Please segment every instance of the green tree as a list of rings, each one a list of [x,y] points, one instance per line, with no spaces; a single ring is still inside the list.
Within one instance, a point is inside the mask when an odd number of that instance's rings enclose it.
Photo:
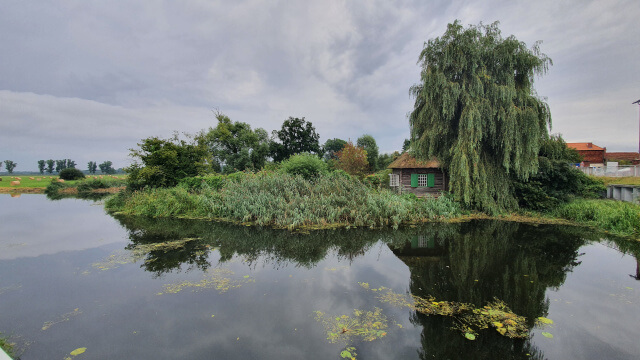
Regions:
[[[284,160],[295,154],[306,152],[311,153],[320,154],[319,136],[316,132],[311,122],[307,122],[304,117],[300,118],[290,117],[282,123],[281,130],[274,130],[272,134],[271,149],[271,155],[274,161],[279,162]]]
[[[409,139],[405,139],[403,143],[402,149],[402,153],[404,153],[410,149],[411,145],[411,143]]]
[[[111,174],[115,173],[115,169],[112,166],[112,162],[110,161],[104,161],[104,162],[98,165],[98,166],[100,169],[101,173]]]
[[[61,179],[66,180],[76,180],[85,178],[85,175],[79,170],[75,168],[69,167],[67,168],[62,170],[59,175]]]
[[[355,146],[349,141],[337,155],[338,159],[335,164],[336,168],[344,171],[351,175],[358,176],[363,176],[369,168],[369,165],[367,159],[367,152],[363,149]]]
[[[378,170],[377,159],[378,161],[379,150],[375,140],[371,135],[365,134],[357,139],[356,143],[357,147],[364,149],[367,153],[367,159],[370,167],[370,171],[374,172]]]
[[[55,163],[55,161],[51,159],[47,160],[46,161],[47,166],[46,168],[46,172],[50,174],[52,174],[54,169]]]
[[[401,155],[398,151],[396,151],[392,153],[384,153],[379,155],[377,161],[377,165],[379,170],[384,170],[394,161]]]
[[[323,146],[324,158],[326,160],[337,160],[337,153],[342,150],[347,141],[337,138],[332,139],[328,139]]]
[[[13,172],[13,171],[18,164],[10,160],[4,160],[4,162],[6,169],[9,174],[12,174]]]
[[[211,128],[205,133],[201,133],[198,137],[198,141],[208,148],[211,155],[210,161],[213,170],[225,173],[232,173],[237,171],[250,170],[259,170],[264,166],[269,152],[269,143],[268,134],[264,129],[260,128],[253,130],[249,124],[241,122],[232,122],[229,117],[219,112],[215,114],[219,124],[215,128]]]
[[[305,153],[301,153],[292,156],[288,159],[282,162],[281,167],[282,171],[292,175],[299,175],[308,180],[318,176],[320,174],[327,172],[327,164],[315,154]]]
[[[427,41],[419,58],[422,69],[420,82],[410,89],[415,99],[414,109],[410,115],[412,152],[420,159],[436,157],[450,176],[450,189],[457,200],[469,206],[489,212],[494,212],[517,208],[511,178],[525,181],[538,170],[538,152],[543,141],[547,138],[551,117],[548,105],[538,97],[533,87],[534,76],[544,74],[551,63],[550,59],[539,51],[538,42],[530,49],[513,36],[503,38],[497,24],[471,26],[465,29],[457,21],[449,25],[443,36]]]
[[[45,160],[39,160],[38,163],[38,167],[40,174],[44,174],[45,166]]]
[[[125,170],[129,173],[127,180],[129,188],[135,190],[147,187],[171,187],[177,185],[179,181],[184,178],[201,175],[204,171],[206,166],[207,150],[203,144],[196,142],[189,142],[178,139],[177,134],[167,140],[154,137],[144,139],[138,144],[140,149],[130,149],[130,155],[134,160],[133,164]]]
[[[55,169],[58,173],[66,168],[67,168],[67,160],[65,159],[61,159],[63,160],[55,160],[56,165]]]
[[[98,166],[97,166],[96,162],[92,161],[91,161],[87,163],[88,169],[88,170],[90,174],[95,174]]]
[[[66,159],[66,168],[75,168],[77,164],[76,163],[76,162],[70,159]]]

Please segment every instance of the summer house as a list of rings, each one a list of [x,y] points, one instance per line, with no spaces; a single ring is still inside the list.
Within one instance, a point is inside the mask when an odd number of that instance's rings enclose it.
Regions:
[[[387,167],[393,171],[390,175],[390,187],[398,188],[401,193],[408,192],[413,193],[419,197],[430,195],[437,197],[447,190],[448,182],[448,178],[440,168],[440,164],[437,160],[423,161],[419,161],[407,153],[404,153]]]

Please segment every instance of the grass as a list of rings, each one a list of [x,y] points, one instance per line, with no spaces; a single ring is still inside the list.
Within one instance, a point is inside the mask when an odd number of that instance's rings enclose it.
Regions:
[[[599,179],[603,180],[605,185],[612,185],[616,184],[627,185],[640,185],[640,177],[597,177],[597,179]]]
[[[0,332],[0,347],[5,353],[11,357],[15,356],[14,355],[14,348],[15,344],[11,342],[8,338],[2,337],[2,335]]]
[[[576,199],[576,200],[560,206],[553,211],[551,215],[585,225],[594,227],[616,235],[638,238],[640,234],[640,206],[632,203],[612,200],[592,199]]]
[[[26,176],[0,176],[0,193],[17,192],[33,192],[42,193],[51,182],[59,179],[58,175],[49,175],[48,174],[41,176],[32,175]],[[109,183],[118,181],[121,182],[125,177],[121,175],[116,177],[119,179],[112,178],[105,175],[102,179],[97,175],[98,179]],[[83,180],[65,181],[65,184],[74,187],[93,178],[88,176]],[[19,185],[11,185],[11,181],[16,181],[16,177],[21,178]]]
[[[283,173],[261,172],[257,174],[246,174],[235,181],[227,181],[219,192],[211,189],[193,193],[182,187],[163,189],[148,189],[131,193],[122,193],[108,200],[105,204],[108,211],[126,214],[159,217],[181,217],[204,218],[289,229],[307,229],[337,227],[363,227],[378,228],[390,226],[396,228],[401,225],[450,218],[462,214],[459,205],[447,197],[420,199],[409,196],[401,196],[386,190],[373,190],[357,179],[337,173],[321,175],[311,180]]]

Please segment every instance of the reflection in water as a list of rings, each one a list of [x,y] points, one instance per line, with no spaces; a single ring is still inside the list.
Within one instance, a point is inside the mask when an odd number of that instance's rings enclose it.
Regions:
[[[117,220],[127,229],[131,242],[126,248],[132,251],[147,249],[142,267],[158,276],[168,272],[183,270],[183,266],[205,270],[210,268],[208,252],[219,250],[221,263],[237,257],[252,266],[268,263],[279,269],[288,265],[311,268],[333,251],[341,258],[351,260],[363,254],[379,241],[386,243],[394,253],[410,270],[410,294],[421,298],[460,303],[469,303],[478,309],[497,300],[503,301],[514,313],[525,317],[528,329],[535,326],[535,318],[548,316],[549,302],[545,295],[547,289],[557,289],[565,281],[567,273],[580,263],[578,250],[586,241],[585,232],[577,228],[553,226],[538,227],[511,222],[479,221],[457,224],[429,224],[421,227],[371,232],[359,229],[318,231],[307,234],[295,234],[287,231],[235,226],[202,221],[158,219],[116,216]],[[544,355],[527,340],[506,338],[493,330],[485,330],[472,342],[451,328],[459,327],[454,318],[443,316],[428,316],[415,310],[411,316],[412,323],[422,326],[420,358],[451,358],[482,359],[486,358],[543,359]],[[147,245],[175,241],[190,238],[181,247],[156,249]],[[637,247],[622,250],[638,255]]]

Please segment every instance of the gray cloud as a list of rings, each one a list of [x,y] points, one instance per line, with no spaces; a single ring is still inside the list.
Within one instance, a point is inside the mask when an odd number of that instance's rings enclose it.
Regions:
[[[8,2],[0,15],[0,41],[3,51],[0,61],[0,157],[19,162],[18,170],[36,169],[38,159],[53,156],[72,158],[82,165],[85,161],[112,160],[116,166],[125,166],[128,149],[145,136],[170,136],[173,130],[194,132],[215,124],[209,110],[216,107],[234,119],[271,131],[279,127],[288,116],[304,116],[316,126],[322,141],[335,137],[355,139],[365,133],[374,135],[382,151],[398,150],[409,133],[406,115],[414,106],[407,89],[419,80],[418,56],[426,40],[442,34],[449,22],[459,18],[464,25],[500,21],[504,37],[512,34],[529,45],[543,39],[541,49],[555,61],[548,74],[536,81],[539,95],[548,97],[554,121],[553,132],[561,132],[568,141],[592,141],[611,150],[631,151],[637,148],[638,107],[629,104],[640,98],[639,28],[634,25],[640,9],[625,1],[550,1],[527,2],[499,1],[379,1],[268,2],[258,1],[219,2],[215,1],[159,2],[154,1]]]

